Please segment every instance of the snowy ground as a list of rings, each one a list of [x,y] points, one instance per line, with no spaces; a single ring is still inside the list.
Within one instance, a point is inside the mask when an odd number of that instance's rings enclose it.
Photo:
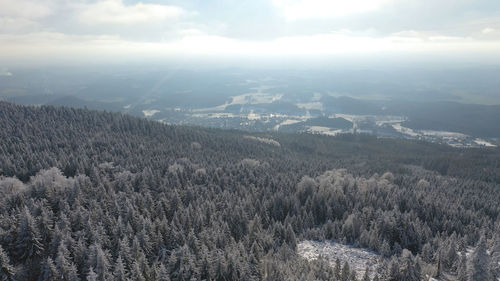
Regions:
[[[473,141],[477,144],[481,146],[491,147],[495,147],[497,146],[493,144],[482,139],[477,138]]]
[[[297,251],[299,255],[308,260],[314,260],[321,256],[333,266],[334,266],[337,258],[341,261],[342,265],[346,261],[349,263],[350,267],[355,269],[358,277],[362,277],[367,267],[371,269],[371,273],[373,274],[377,267],[378,261],[380,259],[380,255],[368,250],[354,247],[333,242],[325,242],[306,240],[300,242],[297,246]]]
[[[307,103],[300,103],[296,104],[298,108],[303,108],[307,110],[309,110],[313,109],[322,111],[323,109],[323,104],[320,102],[311,102]]]
[[[403,134],[408,135],[414,137],[420,136],[419,135],[419,133],[418,133],[413,130],[412,129],[401,126],[401,124],[397,123],[398,124],[393,124],[392,127],[397,131]]]
[[[142,111],[145,117],[151,117],[157,113],[161,112],[158,110],[144,110]]]
[[[319,134],[326,135],[334,136],[343,132],[344,131],[340,129],[338,130],[332,130],[332,129],[328,127],[318,126],[310,126],[308,130],[308,132],[315,134]]]
[[[274,130],[277,131],[278,131],[281,126],[291,125],[294,124],[302,122],[302,120],[298,120],[288,119],[284,121],[274,127]]]

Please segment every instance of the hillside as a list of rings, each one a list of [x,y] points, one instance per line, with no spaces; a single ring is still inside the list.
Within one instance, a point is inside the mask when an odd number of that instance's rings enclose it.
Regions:
[[[425,142],[385,139],[362,135],[330,137],[305,134],[257,134],[192,127],[170,126],[121,114],[51,106],[29,107],[0,102],[0,280],[354,280],[348,267],[341,272],[323,260],[307,261],[295,253],[298,242],[305,240],[334,241],[368,249],[385,257],[388,262],[376,270],[382,280],[413,280],[427,273],[424,264],[432,267],[439,262],[445,272],[455,277],[464,268],[459,253],[476,245],[481,237],[493,259],[500,242],[500,176],[499,149],[459,149]]]

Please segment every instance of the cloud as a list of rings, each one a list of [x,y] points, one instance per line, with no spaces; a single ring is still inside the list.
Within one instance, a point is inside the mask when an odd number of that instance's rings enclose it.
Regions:
[[[371,56],[380,54],[397,55],[456,55],[460,56],[467,55],[491,56],[493,54],[498,55],[500,48],[500,41],[493,41],[485,42],[466,37],[454,37],[437,34],[415,34],[410,32],[384,37],[359,36],[355,37],[346,34],[338,33],[319,34],[307,36],[296,36],[282,37],[269,41],[247,41],[189,31],[185,37],[169,42],[138,42],[127,40],[118,36],[80,36],[46,32],[23,35],[0,35],[0,42],[10,42],[0,46],[0,59],[6,59],[3,54],[8,54],[10,58],[21,58],[29,61],[56,58],[61,59],[86,61],[90,60],[117,59],[121,60],[125,57],[143,59],[166,59],[185,55],[189,56],[218,57],[273,56],[280,57],[287,56],[291,58],[300,57],[315,57],[319,58],[367,55]]]
[[[483,34],[487,34],[494,33],[495,31],[495,29],[488,27],[486,28],[485,28],[480,32]]]
[[[391,1],[389,0],[328,0],[273,0],[273,4],[277,7],[281,9],[286,19],[291,21],[315,18],[335,18],[342,17],[354,14],[360,14],[376,10],[380,8]]]
[[[0,17],[0,33],[23,33],[39,29],[41,28],[41,25],[37,22],[29,19],[23,18],[18,18]]]
[[[52,14],[52,9],[50,5],[46,2],[42,1],[18,0],[0,0],[0,17],[16,18],[35,19],[39,19],[44,18]]]
[[[13,74],[9,71],[8,70],[8,69],[3,68],[2,70],[0,67],[0,76],[12,76]]]
[[[91,25],[96,24],[126,25],[147,24],[157,23],[172,20],[178,18],[186,13],[182,8],[171,6],[155,4],[145,4],[140,2],[134,5],[125,5],[122,0],[106,0],[92,4],[88,4],[79,6],[80,12],[78,16],[79,20],[83,23]]]
[[[164,5],[159,0],[68,0],[0,0],[0,59],[23,59],[27,61],[31,58],[47,59],[63,57],[69,58],[78,57],[84,60],[123,56],[142,58],[187,55],[215,56],[220,57],[228,55],[243,57],[250,55],[277,56],[288,55],[322,56],[350,54],[407,53],[460,52],[469,55],[500,54],[500,27],[497,15],[481,11],[478,6],[477,11],[469,13],[473,0],[264,0],[249,2],[239,8],[221,9],[228,0],[215,0],[209,3],[202,3],[191,0],[167,1],[181,6]],[[261,10],[263,14],[258,16],[248,12]]]

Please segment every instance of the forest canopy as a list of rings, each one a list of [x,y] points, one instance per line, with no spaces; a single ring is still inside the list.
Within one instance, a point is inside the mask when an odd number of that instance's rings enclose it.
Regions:
[[[462,280],[496,280],[500,275],[500,176],[499,149],[458,149],[436,144],[356,135],[330,137],[301,134],[255,134],[194,127],[172,126],[120,114],[50,106],[34,107],[18,106],[0,101],[0,280],[362,280],[347,265],[331,266],[321,259],[309,262],[296,254],[297,243],[303,240],[334,241],[372,250],[385,259],[378,268],[372,268],[379,280],[423,280],[425,275]]]

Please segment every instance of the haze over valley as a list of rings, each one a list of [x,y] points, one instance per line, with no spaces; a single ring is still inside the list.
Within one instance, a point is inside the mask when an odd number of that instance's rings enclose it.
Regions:
[[[463,69],[416,69],[410,68],[392,69],[356,68],[328,66],[310,69],[259,69],[243,68],[188,69],[164,67],[141,66],[131,67],[117,67],[102,69],[71,69],[63,68],[10,71],[1,77],[0,97],[4,100],[21,104],[69,106],[122,112],[170,124],[191,125],[261,132],[277,131],[282,132],[302,132],[331,135],[350,133],[363,133],[386,137],[419,139],[462,147],[496,146],[500,135],[500,128],[497,122],[500,117],[500,107],[497,103],[496,96],[500,81],[487,78],[500,74],[500,69],[495,68]]]

